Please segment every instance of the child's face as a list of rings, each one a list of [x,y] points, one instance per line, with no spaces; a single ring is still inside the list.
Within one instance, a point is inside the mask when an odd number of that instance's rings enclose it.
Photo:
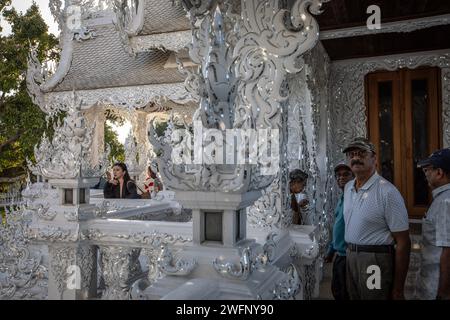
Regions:
[[[303,192],[303,191],[305,187],[305,182],[303,181],[291,181],[290,184],[290,188],[292,193],[299,193]]]

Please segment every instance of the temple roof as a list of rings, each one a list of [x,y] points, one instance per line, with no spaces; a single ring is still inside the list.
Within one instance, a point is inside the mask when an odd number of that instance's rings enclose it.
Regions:
[[[126,86],[133,86],[149,84],[177,83],[184,81],[184,77],[175,68],[163,68],[170,56],[171,52],[164,52],[156,49],[149,52],[145,52],[137,53],[136,57],[130,56],[124,49],[118,31],[117,32],[113,23],[94,27],[96,38],[83,41],[72,41],[73,49],[71,66],[61,83],[55,87],[52,91],[57,91],[82,90]]]
[[[190,30],[190,24],[185,12],[181,5],[172,4],[172,1],[146,0],[144,2],[145,7],[143,11],[144,13],[144,21],[142,29],[139,33],[139,35],[145,35],[161,33],[181,31]]]

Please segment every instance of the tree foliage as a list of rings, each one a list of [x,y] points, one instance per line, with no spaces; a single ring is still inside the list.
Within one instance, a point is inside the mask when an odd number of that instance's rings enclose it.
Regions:
[[[52,125],[45,122],[45,115],[38,106],[34,105],[27,92],[26,83],[26,75],[28,56],[30,49],[30,45],[37,46],[38,56],[41,62],[50,59],[56,62],[59,58],[58,42],[55,36],[48,33],[48,27],[40,14],[38,6],[34,3],[24,14],[18,12],[13,8],[9,8],[11,0],[0,0],[0,20],[6,21],[11,27],[11,35],[0,35],[0,176],[10,176],[19,175],[26,171],[26,158],[33,158],[33,148],[40,140],[44,131],[51,135]]]
[[[111,150],[109,157],[109,162],[111,163],[115,161],[124,162],[125,162],[125,152],[124,145],[119,142],[118,138],[118,134],[113,130],[112,126],[108,124],[108,122],[105,123],[104,132],[104,134],[105,148],[107,143],[110,146]]]

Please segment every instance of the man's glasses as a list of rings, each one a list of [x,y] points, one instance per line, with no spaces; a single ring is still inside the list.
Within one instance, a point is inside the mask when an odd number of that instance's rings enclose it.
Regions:
[[[432,166],[426,166],[428,167],[423,167],[422,169],[425,174],[429,171],[433,171],[437,169],[436,168]]]
[[[355,151],[350,151],[346,153],[347,158],[350,159],[351,159],[357,156],[357,157],[361,158],[365,158],[367,156],[368,152],[369,151],[361,150],[353,150]]]

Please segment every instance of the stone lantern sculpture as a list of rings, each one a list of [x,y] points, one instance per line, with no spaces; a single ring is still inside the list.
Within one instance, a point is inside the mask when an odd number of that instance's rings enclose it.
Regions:
[[[34,216],[30,229],[30,237],[38,241],[49,242],[49,298],[68,299],[88,299],[96,296],[96,248],[91,245],[86,245],[80,242],[80,222],[95,217],[96,206],[89,203],[90,187],[96,184],[106,169],[108,156],[106,152],[101,163],[95,166],[91,166],[89,154],[92,141],[94,127],[88,127],[81,110],[81,101],[77,100],[74,92],[71,99],[68,103],[67,114],[62,123],[56,123],[54,134],[51,140],[44,136],[40,145],[35,147],[35,165],[29,161],[29,168],[34,174],[44,177],[55,192],[55,196],[47,197],[47,204],[39,208]]]

